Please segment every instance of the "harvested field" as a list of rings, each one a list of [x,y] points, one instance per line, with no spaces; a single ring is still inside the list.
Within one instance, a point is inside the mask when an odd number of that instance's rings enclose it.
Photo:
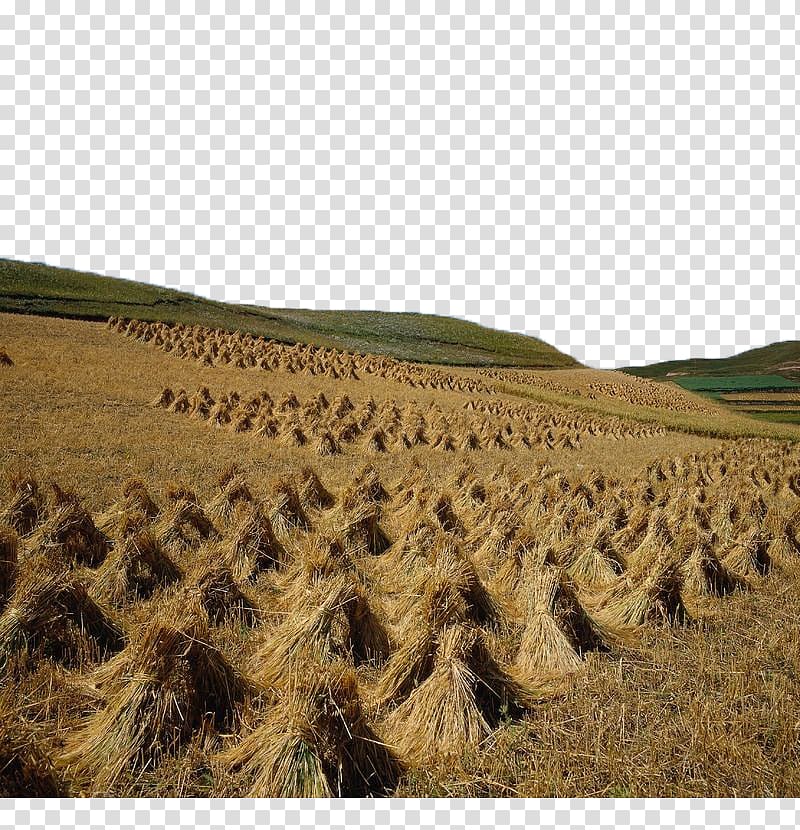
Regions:
[[[476,371],[373,361],[368,356],[250,342],[224,333],[112,321],[112,326],[0,314],[1,338],[15,354],[15,371],[0,375],[0,786],[2,795],[225,796],[793,795],[800,787],[798,614],[800,610],[800,452],[790,440],[705,438],[662,425],[494,392]],[[247,365],[252,351],[278,355],[278,366]],[[580,388],[596,395],[615,395],[594,378]],[[676,398],[646,404],[671,408]]]
[[[290,446],[312,446],[319,455],[336,455],[348,449],[363,454],[408,450],[420,445],[444,452],[544,448],[578,449],[583,438],[596,435],[616,439],[664,434],[663,429],[647,425],[632,425],[618,419],[586,417],[544,406],[511,406],[471,401],[464,405],[465,411],[445,411],[434,401],[423,407],[408,403],[401,408],[395,399],[384,400],[379,406],[372,397],[353,402],[348,395],[338,396],[331,401],[322,393],[302,401],[292,392],[275,401],[265,388],[255,395],[243,396],[237,391],[217,393],[216,399],[206,386],[192,393],[165,387],[152,404],[169,412],[205,421],[212,426],[238,433],[250,433],[256,439],[274,440]]]
[[[592,416],[548,405],[535,405],[497,400],[473,400],[464,404],[465,409],[513,419],[518,419],[531,423],[544,423],[553,426],[571,427],[578,438],[587,435],[598,435],[615,438],[663,435],[667,432],[664,427],[651,424],[643,424],[616,417]]]
[[[323,347],[297,344],[290,346],[271,340],[195,326],[174,325],[110,318],[108,324],[110,329],[141,342],[149,343],[176,357],[194,360],[205,366],[231,365],[236,368],[256,368],[266,372],[278,371],[290,374],[321,375],[334,379],[357,380],[363,375],[386,378],[408,386],[456,391],[490,393],[492,388],[476,377],[383,356],[355,354]]]
[[[664,408],[686,413],[714,414],[715,410],[696,395],[688,394],[676,384],[660,383],[620,372],[579,368],[581,369],[554,370],[544,373],[527,370],[495,369],[481,369],[480,374],[485,377],[524,386],[528,385],[566,395],[576,395],[590,400],[605,399],[622,401],[637,406],[652,408]]]

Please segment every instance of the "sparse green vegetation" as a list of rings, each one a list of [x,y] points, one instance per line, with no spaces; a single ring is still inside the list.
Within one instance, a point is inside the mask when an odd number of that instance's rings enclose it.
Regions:
[[[655,379],[676,379],[682,376],[707,376],[722,377],[748,375],[778,375],[792,379],[800,379],[800,341],[783,341],[743,352],[726,358],[677,360],[651,364],[646,366],[628,367],[621,370],[629,374]]]
[[[103,321],[112,316],[171,323],[195,324],[232,331],[240,331],[291,343],[297,342],[338,348],[361,353],[386,354],[400,359],[454,365],[497,366],[520,366],[546,368],[566,368],[579,365],[574,359],[536,338],[490,329],[467,321],[432,315],[371,311],[321,311],[298,309],[280,309],[216,302],[189,294],[127,280],[106,277],[43,265],[0,259],[0,311]]]
[[[754,412],[750,413],[751,417],[774,423],[785,424],[791,424],[800,425],[800,411],[796,410],[792,411],[760,412]]]
[[[768,391],[792,388],[800,388],[800,384],[778,375],[738,375],[725,377],[707,376],[690,376],[673,378],[673,381],[685,389],[696,392]]]

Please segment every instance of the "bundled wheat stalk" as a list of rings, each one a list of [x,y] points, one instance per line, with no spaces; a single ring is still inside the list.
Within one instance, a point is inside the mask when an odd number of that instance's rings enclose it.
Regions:
[[[441,493],[429,503],[429,507],[431,518],[447,533],[457,537],[463,537],[466,533],[466,528],[457,514],[454,508],[452,500],[448,494]]]
[[[146,529],[125,537],[117,543],[99,571],[93,586],[93,593],[113,605],[119,607],[132,600],[149,598],[157,589],[178,581],[181,577],[181,571],[162,549],[152,532]]]
[[[122,487],[121,499],[100,515],[96,523],[99,530],[109,536],[124,536],[144,527],[156,519],[160,512],[159,507],[152,498],[145,484],[139,479],[132,478],[127,480]]]
[[[409,578],[416,578],[419,568],[427,563],[427,557],[430,549],[437,537],[439,532],[427,519],[422,518],[411,525],[385,552],[379,561],[381,569],[390,584],[400,589],[407,589]]]
[[[581,539],[571,548],[571,552],[567,555],[565,564],[567,573],[579,584],[595,587],[611,585],[622,571],[622,563],[611,541],[608,523],[602,522],[591,530],[585,540]]]
[[[694,548],[682,565],[682,576],[685,588],[688,592],[703,595],[725,596],[743,585],[728,569],[715,553],[716,535],[712,533],[706,533],[699,538]]]
[[[273,484],[271,498],[271,511],[269,515],[273,528],[280,538],[286,540],[294,530],[305,531],[310,530],[310,523],[296,489],[290,480],[283,478]]]
[[[239,505],[247,505],[253,503],[253,497],[248,484],[243,474],[233,465],[224,471],[217,480],[218,491],[208,507],[208,514],[227,522]]]
[[[674,561],[668,551],[663,550],[651,561],[631,572],[626,572],[600,596],[595,608],[597,618],[608,628],[624,631],[652,622],[656,623],[681,624],[689,619],[681,594],[683,579],[679,564]]]
[[[388,794],[394,788],[400,772],[400,765],[375,734],[366,719],[361,706],[355,673],[343,663],[323,667],[310,663],[292,676],[279,702],[267,714],[263,722],[239,744],[219,755],[217,761],[242,772],[247,780],[247,797],[314,798],[347,797]]]
[[[169,506],[163,510],[154,527],[154,533],[160,545],[167,553],[181,557],[186,551],[198,548],[202,542],[219,537],[218,532],[199,503],[196,494],[181,484],[172,486],[168,491]]]
[[[386,730],[391,746],[397,750],[401,758],[420,764],[458,759],[466,751],[473,750],[489,735],[501,712],[517,705],[520,697],[518,686],[510,680],[491,658],[478,630],[458,623],[443,629],[436,637],[435,653],[430,673],[387,718]]]
[[[49,562],[39,556],[29,560],[0,619],[0,662],[22,650],[48,657],[69,665],[77,665],[85,661],[99,660],[122,648],[125,638],[120,627],[104,609],[91,599],[83,583],[68,573],[53,569]]]
[[[433,545],[429,554],[430,572],[421,574],[412,596],[419,596],[423,600],[417,610],[436,627],[454,618],[453,612],[456,608],[459,618],[470,619],[479,624],[495,624],[500,622],[501,615],[498,605],[480,578],[472,560],[461,548],[458,543],[440,533]],[[464,617],[460,617],[462,605],[464,609]],[[408,605],[407,609],[410,613],[413,607]]]
[[[382,483],[375,467],[371,464],[366,464],[355,476],[353,480],[346,489],[342,497],[343,503],[347,503],[350,499],[365,500],[374,504],[379,504],[390,500],[390,495]]]
[[[326,510],[333,506],[335,499],[322,483],[314,470],[310,467],[305,467],[301,470],[299,478],[301,483],[298,495],[302,506],[306,510]]]
[[[764,520],[763,526],[770,539],[768,551],[770,559],[790,568],[796,564],[800,555],[800,542],[797,529],[800,519],[796,510],[788,514],[776,505],[772,504],[769,509]]]
[[[416,626],[403,637],[398,648],[390,657],[375,689],[375,697],[380,706],[388,706],[406,699],[417,686],[430,676],[433,668],[438,642],[436,631],[431,625],[422,623]]]
[[[398,649],[392,654],[378,684],[375,697],[384,705],[405,699],[412,690],[430,675],[438,649],[440,634],[449,627],[475,622],[492,623],[499,618],[498,608],[480,581],[471,563],[450,540],[444,541],[439,538],[434,547],[434,560],[430,570],[421,572],[415,585],[401,603],[398,610],[407,623]]]
[[[491,586],[505,596],[512,608],[518,605],[517,600],[527,573],[536,571],[546,566],[556,566],[559,561],[558,551],[555,545],[540,539],[537,532],[527,527],[517,531],[505,557],[495,574]]]
[[[526,682],[533,683],[557,677],[577,671],[582,665],[581,652],[602,647],[602,640],[594,623],[579,603],[573,591],[563,580],[563,576],[558,569],[550,566],[543,566],[534,574],[528,577],[522,589],[527,595],[528,604],[525,627],[514,665],[517,676]]]
[[[390,547],[391,543],[386,533],[381,526],[379,520],[379,511],[375,504],[367,501],[361,501],[350,506],[343,501],[336,515],[330,516],[330,522],[334,532],[342,540],[345,550],[353,556],[377,556],[383,553]]]
[[[374,612],[367,594],[352,573],[339,573],[309,584],[307,588],[293,592],[291,607],[282,623],[268,635],[262,647],[255,656],[254,664],[261,672],[261,677],[267,686],[280,686],[284,679],[287,666],[309,658],[318,664],[345,658],[359,662],[383,662],[390,652],[390,641],[385,628],[378,615]]]
[[[211,624],[218,625],[233,621],[245,626],[251,627],[256,625],[261,615],[255,603],[242,590],[228,567],[219,564],[203,565],[194,576],[193,584],[188,587],[186,595],[187,602],[201,608],[207,615]]]
[[[24,536],[28,534],[44,519],[46,512],[46,501],[35,478],[27,472],[21,471],[16,471],[8,474],[8,480],[11,497],[10,501],[4,505],[0,511],[0,522],[9,525],[19,533]]]
[[[356,566],[352,557],[345,549],[340,538],[336,534],[319,531],[307,537],[298,545],[291,565],[284,571],[283,592],[284,605],[289,611],[305,600],[308,591],[320,582],[334,576],[356,572]]]
[[[280,441],[285,445],[291,447],[300,447],[308,443],[308,439],[302,427],[299,422],[286,421],[285,430],[280,437]]]
[[[232,529],[230,535],[224,542],[222,560],[231,570],[235,578],[241,580],[254,579],[262,571],[281,567],[286,563],[287,553],[284,547],[276,538],[271,521],[260,504],[255,503]]]
[[[152,401],[152,406],[159,408],[167,409],[171,406],[175,399],[175,395],[171,388],[165,387],[155,400]]]
[[[191,402],[185,389],[180,389],[175,395],[171,403],[168,407],[169,411],[180,414],[187,414],[191,409]]]
[[[36,530],[30,540],[31,548],[52,556],[68,564],[77,564],[95,567],[101,564],[110,549],[107,537],[99,531],[88,512],[83,508],[77,496],[63,491],[55,484],[51,484],[54,494],[53,505],[46,520]]]
[[[126,649],[97,671],[94,678],[102,708],[87,718],[80,729],[69,737],[58,764],[95,792],[108,793],[122,777],[136,771],[157,765],[164,755],[173,753],[206,723],[225,730],[235,727],[240,718],[241,710],[251,693],[251,687],[227,662],[221,653],[209,642],[207,629],[201,618],[189,610],[168,621],[155,617]]]
[[[384,615],[375,598],[371,598],[366,588],[360,582],[355,582],[355,602],[348,606],[348,621],[350,633],[351,653],[356,665],[363,663],[382,664],[390,655],[392,648],[390,638],[383,620]]]
[[[383,428],[377,427],[371,431],[367,438],[367,447],[371,452],[378,453],[384,453],[388,451],[387,442],[387,435]]]
[[[510,511],[504,511],[496,515],[487,514],[482,522],[475,527],[467,541],[476,545],[475,559],[488,571],[495,572],[504,566],[508,568],[508,562],[513,555],[511,553],[512,543],[516,536],[519,529],[519,523],[515,514]]]
[[[339,443],[330,430],[324,430],[319,436],[315,445],[315,449],[318,455],[323,456],[332,456],[340,454],[342,451]]]
[[[349,612],[356,600],[355,587],[352,579],[346,573],[322,581],[310,587],[306,596],[299,599],[298,605],[291,610],[281,624],[267,635],[263,645],[254,657],[253,664],[265,685],[279,687],[285,681],[287,666],[309,658],[318,663],[330,662],[348,655],[351,650]]]
[[[771,566],[771,559],[769,555],[769,540],[765,532],[759,527],[752,527],[737,541],[724,557],[725,564],[733,573],[741,577],[762,577],[769,573]]]

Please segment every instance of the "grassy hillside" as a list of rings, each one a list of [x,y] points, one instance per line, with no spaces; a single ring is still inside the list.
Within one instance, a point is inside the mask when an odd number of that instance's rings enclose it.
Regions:
[[[771,391],[797,388],[797,383],[782,376],[771,374],[755,374],[757,375],[711,376],[683,376],[674,378],[674,382],[688,391],[703,392]]]
[[[784,341],[763,347],[752,349],[730,357],[717,359],[697,359],[670,361],[637,367],[628,367],[620,370],[636,376],[657,379],[678,375],[691,375],[723,377],[728,376],[773,374],[800,381],[800,341]]]
[[[342,348],[353,351],[388,354],[401,359],[459,365],[561,368],[579,365],[574,359],[536,338],[494,330],[454,318],[408,313],[276,309],[211,301],[194,295],[131,281],[47,266],[10,260],[0,260],[0,311],[95,320],[102,320],[112,316],[194,324],[248,332],[286,342],[300,342]]]

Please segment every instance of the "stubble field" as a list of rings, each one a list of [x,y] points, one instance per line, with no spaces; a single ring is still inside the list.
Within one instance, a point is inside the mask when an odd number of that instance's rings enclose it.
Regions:
[[[286,346],[212,332],[115,321],[113,325],[0,314],[0,346],[10,357],[0,381],[0,795],[428,795],[493,796],[796,795],[798,788],[798,565],[800,561],[800,462],[791,427],[752,423],[753,437],[714,437],[747,433],[749,422],[683,390],[609,372],[453,369]]]

